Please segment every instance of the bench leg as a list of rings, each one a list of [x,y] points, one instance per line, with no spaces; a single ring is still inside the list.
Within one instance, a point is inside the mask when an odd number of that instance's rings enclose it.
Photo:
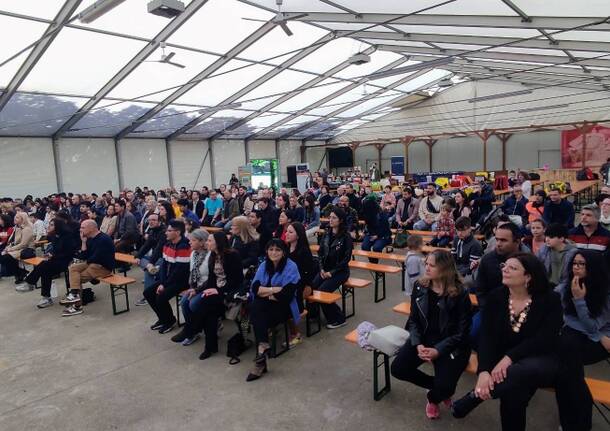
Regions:
[[[373,370],[374,400],[378,401],[391,391],[391,380],[390,371],[389,356],[379,351],[375,350],[373,353],[374,362],[373,360]],[[383,388],[379,388],[379,375],[378,377],[379,368],[383,366],[384,384]]]
[[[405,289],[405,284],[406,270],[406,266],[405,262],[402,262],[401,265],[402,272],[401,273],[401,291],[404,291]]]
[[[113,315],[121,314],[130,311],[129,301],[128,296],[128,285],[110,285],[111,293],[111,298],[113,311]],[[121,292],[125,296],[126,306],[123,310],[117,311],[116,302],[116,296],[117,292]]]
[[[280,356],[288,351],[289,351],[289,334],[288,321],[283,322],[284,331],[284,335],[285,347],[278,351],[277,349],[278,341],[278,334],[277,327],[272,329],[271,346],[272,357],[276,357]]]
[[[180,305],[180,301],[182,297],[181,294],[179,294],[175,297],[176,299],[176,315],[177,323],[178,327],[181,327],[185,324],[181,322],[180,318],[181,312]]]
[[[316,326],[317,326],[315,331],[312,331],[312,320],[314,320],[310,317],[310,313],[307,314],[306,319],[306,337],[310,337],[320,332],[322,323],[321,322],[321,311],[318,306],[318,314],[316,319],[315,317]]]
[[[604,408],[606,411],[610,411],[610,409],[606,406],[603,404],[594,402],[593,404],[594,406],[600,414],[605,421],[606,423],[610,425],[610,420],[606,414],[604,412]]]
[[[346,286],[341,286],[342,302],[342,310],[346,319],[351,317],[355,315],[355,292],[354,288],[344,287]],[[352,305],[351,309],[351,313],[347,314],[346,301],[347,297],[351,297],[351,301]]]
[[[375,303],[377,303],[385,299],[386,295],[386,286],[385,273],[381,273],[377,272],[375,274]],[[379,282],[381,278],[382,284],[382,296],[379,296]]]

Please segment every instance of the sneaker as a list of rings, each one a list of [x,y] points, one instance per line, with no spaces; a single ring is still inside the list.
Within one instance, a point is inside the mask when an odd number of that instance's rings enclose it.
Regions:
[[[344,326],[348,323],[345,321],[341,322],[336,322],[327,324],[326,327],[328,329],[336,329]]]
[[[136,307],[137,306],[141,306],[148,305],[148,304],[147,300],[143,297],[142,298],[135,302]]]
[[[186,339],[188,338],[188,335],[184,329],[170,338],[172,342],[181,343]]]
[[[160,327],[158,331],[160,334],[164,334],[169,332],[173,330],[176,326],[176,322],[173,323],[168,325],[164,325]]]
[[[440,416],[440,409],[438,404],[436,404],[428,402],[426,405],[426,416],[430,419],[435,420],[433,419],[438,419]]]
[[[15,290],[18,292],[27,292],[31,291],[35,289],[35,286],[24,282],[25,283],[21,283],[15,286]]]
[[[184,339],[182,342],[183,347],[184,346],[188,346],[192,344],[198,340],[201,337],[200,334],[195,334],[193,337]]]
[[[42,297],[38,304],[37,305],[38,308],[41,309],[49,307],[53,305],[53,302],[52,298],[48,297]]]
[[[76,315],[84,313],[82,307],[76,307],[73,305],[71,305],[69,306],[63,310],[62,315],[63,317],[67,317]]]
[[[162,322],[158,320],[152,325],[150,327],[151,330],[159,330],[162,326],[163,328],[163,324]]]
[[[66,305],[73,304],[81,301],[80,296],[80,295],[70,292],[67,296],[58,302],[62,305]]]

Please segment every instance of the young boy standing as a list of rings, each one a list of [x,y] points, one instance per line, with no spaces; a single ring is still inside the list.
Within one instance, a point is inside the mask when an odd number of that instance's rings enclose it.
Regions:
[[[424,261],[425,257],[422,250],[423,244],[422,238],[418,235],[410,235],[407,239],[407,253],[405,261],[405,287],[404,285],[405,294],[410,297],[412,292],[413,286],[416,280],[424,274],[425,268]]]
[[[464,277],[471,275],[476,263],[483,255],[483,250],[481,244],[474,237],[472,233],[472,228],[470,218],[466,217],[459,217],[455,224],[456,236],[453,242],[452,251],[456,264],[459,273]]]

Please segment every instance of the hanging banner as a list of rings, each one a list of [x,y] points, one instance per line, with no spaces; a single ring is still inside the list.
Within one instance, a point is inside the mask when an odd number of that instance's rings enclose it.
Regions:
[[[610,156],[610,128],[599,126],[595,126],[590,132],[586,134],[586,143],[585,166],[591,168],[599,167],[605,163]],[[577,130],[567,130],[561,132],[561,148],[562,168],[582,168],[583,164],[583,146],[584,148],[583,135]]]
[[[405,160],[404,156],[392,156],[391,159],[391,172],[392,176],[403,176],[405,172]]]

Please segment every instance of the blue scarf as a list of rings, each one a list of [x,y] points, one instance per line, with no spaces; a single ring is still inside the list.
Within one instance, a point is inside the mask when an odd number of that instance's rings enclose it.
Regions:
[[[271,287],[283,287],[289,284],[298,284],[300,281],[300,276],[297,265],[291,260],[287,259],[286,265],[281,272],[275,272],[269,280],[269,275],[266,271],[266,261],[263,261],[259,266],[252,282],[258,281],[262,286]],[[295,292],[295,295],[290,304],[291,313],[292,313],[295,324],[300,323],[300,315]]]

